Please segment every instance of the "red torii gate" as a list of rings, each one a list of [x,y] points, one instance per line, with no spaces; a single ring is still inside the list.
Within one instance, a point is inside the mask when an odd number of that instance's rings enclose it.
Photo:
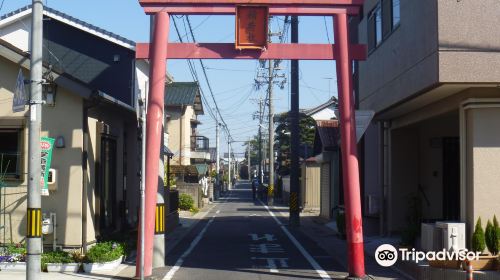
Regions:
[[[346,209],[346,226],[348,249],[348,265],[349,275],[353,277],[365,277],[359,174],[356,140],[353,88],[352,83],[352,60],[366,60],[366,45],[350,45],[349,40],[348,16],[358,14],[365,0],[138,0],[147,15],[155,15],[153,39],[152,44],[140,43],[136,45],[136,59],[150,59],[150,75],[148,107],[146,121],[146,194],[144,262],[144,276],[152,275],[153,238],[154,234],[156,197],[158,185],[159,161],[164,103],[166,67],[166,59],[264,59],[301,60],[336,60],[341,136],[341,141],[344,185],[344,198]],[[168,43],[169,25],[169,15],[235,15],[237,5],[254,5],[267,6],[271,15],[326,16],[333,16],[335,44],[269,44],[265,50],[237,50],[233,43]],[[137,272],[140,271],[140,262],[137,261]],[[141,251],[139,241],[137,253]]]

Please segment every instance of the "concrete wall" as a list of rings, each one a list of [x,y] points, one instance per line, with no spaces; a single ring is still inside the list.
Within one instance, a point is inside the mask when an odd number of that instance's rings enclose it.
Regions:
[[[482,218],[484,224],[495,215],[500,216],[499,190],[498,183],[500,180],[500,174],[497,167],[500,166],[500,133],[498,129],[495,129],[500,121],[500,100],[496,100],[495,102],[475,107],[471,107],[465,111],[465,128],[466,143],[465,147],[466,155],[466,196],[467,200],[466,207],[467,211],[466,216],[469,232],[471,232],[478,217]]]
[[[466,1],[437,0],[439,21],[438,22],[439,46],[439,78],[440,82],[445,82],[498,83],[500,74],[500,29],[490,27],[500,26],[500,18],[497,13],[500,9],[500,2],[496,0]]]
[[[399,26],[375,49],[369,55],[367,60],[359,63],[359,96],[361,109],[370,109],[378,112],[416,93],[436,84],[438,80],[438,55],[437,2],[433,0],[423,0],[419,1],[401,1],[401,21]],[[366,44],[368,39],[367,31],[368,25],[368,16],[378,1],[368,0],[364,6],[364,16],[358,27],[360,43]]]
[[[321,193],[320,194],[320,217],[327,219],[331,219],[331,210],[332,206],[331,193],[331,164],[327,162],[321,164],[321,168],[320,189]]]
[[[193,198],[194,202],[194,206],[198,208],[202,208],[203,206],[201,185],[197,184],[189,183],[177,182],[177,186],[176,189],[179,193],[179,195],[183,194],[187,194],[189,195]]]
[[[381,201],[383,195],[382,190],[382,186],[380,185],[381,165],[380,167],[381,162],[380,147],[380,131],[378,123],[373,123],[369,125],[369,126],[364,136],[364,164],[365,168],[360,169],[364,171],[364,177],[363,181],[364,185],[364,194],[365,198],[370,195],[376,197]],[[379,209],[381,209],[382,205],[379,205]]]

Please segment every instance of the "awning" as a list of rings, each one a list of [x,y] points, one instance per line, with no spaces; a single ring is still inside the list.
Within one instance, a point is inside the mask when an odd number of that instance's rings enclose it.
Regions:
[[[171,158],[171,156],[172,158],[174,154],[173,153],[168,147],[164,145],[163,148],[163,150],[164,154]]]
[[[199,175],[205,175],[207,173],[208,167],[206,164],[195,164],[197,170]]]

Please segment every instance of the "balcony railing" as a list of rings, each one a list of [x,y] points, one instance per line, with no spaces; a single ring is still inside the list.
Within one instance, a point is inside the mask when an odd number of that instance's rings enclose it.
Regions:
[[[209,140],[207,137],[203,136],[191,136],[191,151],[209,152]]]

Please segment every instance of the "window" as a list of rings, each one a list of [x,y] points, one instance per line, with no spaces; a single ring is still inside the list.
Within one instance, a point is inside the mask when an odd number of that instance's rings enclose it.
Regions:
[[[369,50],[373,49],[381,43],[382,39],[382,13],[380,5],[376,5],[378,6],[370,13],[368,20],[368,22]]]
[[[20,146],[21,148],[20,139],[20,130],[10,129],[0,129],[0,172],[3,176],[4,173],[7,177],[12,177],[19,178],[20,174],[20,162],[21,164],[20,155]]]
[[[368,43],[369,51],[374,49],[383,42],[383,40],[389,36],[395,28],[399,27],[400,21],[400,0],[379,0],[377,4],[373,10],[369,13],[368,20]]]
[[[399,25],[400,23],[400,0],[392,0],[392,25],[393,29]]]

